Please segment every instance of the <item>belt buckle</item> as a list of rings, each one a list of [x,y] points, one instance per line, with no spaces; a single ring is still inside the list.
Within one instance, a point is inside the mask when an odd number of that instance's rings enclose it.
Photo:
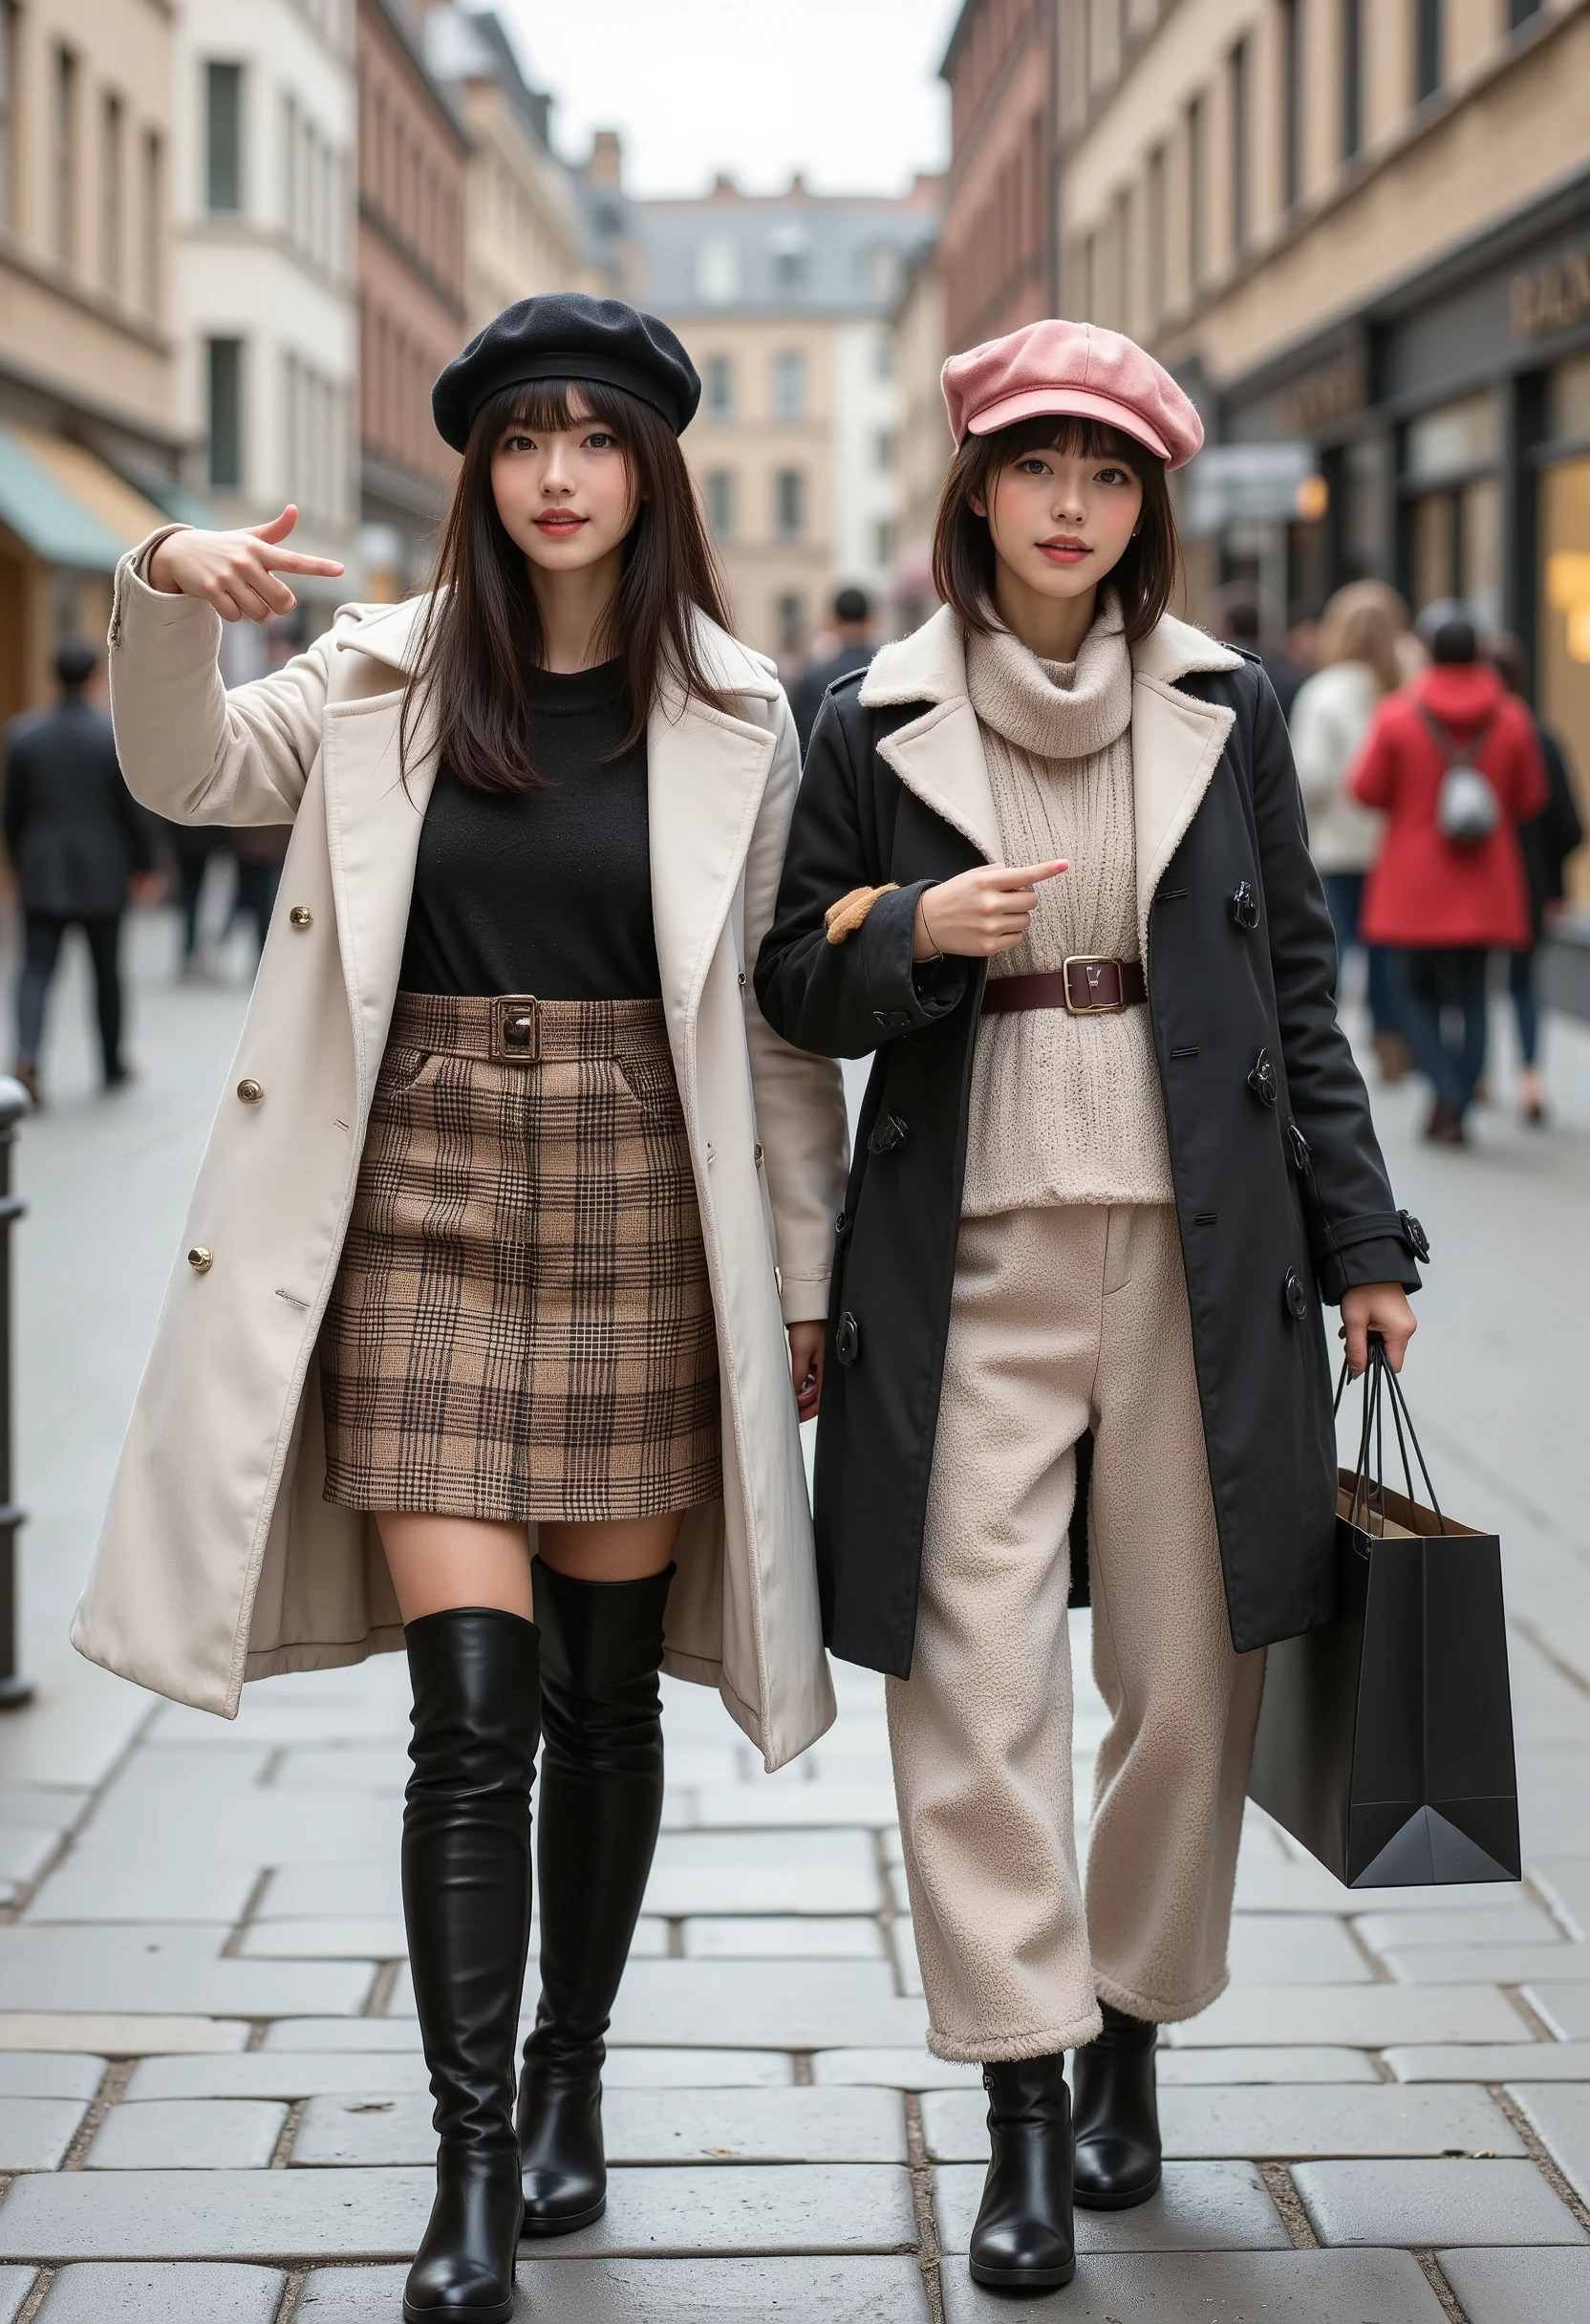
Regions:
[[[1089,1016],[1099,1014],[1122,1013],[1127,1005],[1124,996],[1114,1001],[1080,1005],[1072,1000],[1071,972],[1074,967],[1096,973],[1087,977],[1088,990],[1096,989],[1097,973],[1107,966],[1117,967],[1118,993],[1120,989],[1119,963],[1102,960],[1098,956],[1069,956],[1063,962],[1063,975],[1065,1009],[1073,1016]]]
[[[491,1057],[494,1062],[526,1065],[539,1064],[541,1055],[540,1004],[535,996],[505,996],[494,999],[491,1025]]]

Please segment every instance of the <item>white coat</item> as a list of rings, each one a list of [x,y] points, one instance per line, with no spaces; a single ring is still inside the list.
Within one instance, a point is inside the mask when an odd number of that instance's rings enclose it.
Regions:
[[[315,1345],[342,1247],[398,982],[420,827],[436,770],[435,746],[420,733],[399,780],[398,725],[424,602],[343,608],[330,632],[281,671],[226,694],[217,670],[220,618],[202,602],[155,592],[139,577],[140,549],[117,570],[110,636],[111,695],[121,764],[136,797],[179,822],[295,825],[250,1008],[203,1162],[72,1637],[84,1655],[160,1693],[233,1717],[245,1678],[343,1665],[402,1644],[401,1623],[374,1519],[324,1500],[324,1443]],[[771,664],[703,620],[702,657],[732,709],[675,699],[653,713],[647,735],[654,914],[666,1021],[694,1166],[720,1353],[723,1497],[686,1517],[667,1613],[664,1668],[713,1686],[773,1769],[800,1752],[831,1723],[835,1705],[821,1639],[810,1514],[783,1324],[824,1316],[847,1144],[838,1067],[785,1045],[763,1022],[747,978],[773,907],[800,773],[794,725]],[[264,1087],[253,1104],[234,1094],[244,1077]],[[203,1273],[185,1256],[202,1245],[214,1259]]]

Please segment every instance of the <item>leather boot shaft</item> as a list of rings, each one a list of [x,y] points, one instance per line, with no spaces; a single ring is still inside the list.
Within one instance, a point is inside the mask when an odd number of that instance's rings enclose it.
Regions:
[[[969,2268],[976,2283],[1009,2292],[1034,2292],[1064,2286],[1073,2279],[1076,2264],[1071,2184],[1073,2157],[1070,2108],[1063,2054],[984,2065],[983,2079],[989,2101],[990,2165],[969,2249]]]
[[[516,2120],[523,2149],[526,2233],[563,2233],[600,2217],[607,2196],[600,2109],[604,2040],[643,1899],[660,1824],[663,1792],[660,1671],[664,1610],[673,1570],[631,1583],[591,1583],[556,1572],[538,1559],[533,1568],[535,1600],[543,1633],[544,1749],[538,1845],[541,1886],[541,1993],[534,2028],[526,2042]]]
[[[1074,2053],[1075,2201],[1084,2207],[1106,2209],[1128,2208],[1149,2200],[1159,2185],[1162,2173],[1162,2147],[1158,2116],[1155,2056],[1158,2027],[1103,2003],[1104,2027],[1096,2040]]]

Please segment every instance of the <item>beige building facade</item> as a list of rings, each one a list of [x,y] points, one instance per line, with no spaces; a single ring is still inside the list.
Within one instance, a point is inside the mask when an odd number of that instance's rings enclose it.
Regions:
[[[0,9],[0,719],[50,697],[53,649],[65,634],[104,635],[115,558],[160,516],[151,495],[174,486],[183,441],[173,415],[173,355],[169,329],[169,192],[174,53],[172,10],[161,0],[9,0]]]
[[[1360,572],[1390,578],[1417,607],[1453,595],[1520,636],[1532,654],[1539,706],[1590,775],[1590,13],[1587,0],[1060,0],[1057,104],[1062,310],[1125,329],[1150,346],[1194,394],[1215,450],[1191,470],[1186,503],[1194,597],[1224,577],[1257,581],[1271,623]]]

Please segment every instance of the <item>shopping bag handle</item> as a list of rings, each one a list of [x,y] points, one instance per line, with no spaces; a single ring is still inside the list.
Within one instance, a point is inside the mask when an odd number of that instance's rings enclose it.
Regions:
[[[1359,1450],[1354,1472],[1354,1488],[1349,1509],[1349,1521],[1357,1525],[1361,1505],[1367,1514],[1373,1505],[1369,1472],[1371,1433],[1374,1440],[1374,1487],[1381,1495],[1384,1522],[1384,1449],[1382,1409],[1383,1386],[1387,1393],[1408,1501],[1417,1500],[1407,1448],[1411,1443],[1431,1509],[1444,1538],[1448,1530],[1399,1381],[1386,1361],[1383,1340],[1377,1332],[1368,1336]],[[1333,1415],[1338,1412],[1348,1376],[1347,1361],[1344,1355],[1333,1404]]]

